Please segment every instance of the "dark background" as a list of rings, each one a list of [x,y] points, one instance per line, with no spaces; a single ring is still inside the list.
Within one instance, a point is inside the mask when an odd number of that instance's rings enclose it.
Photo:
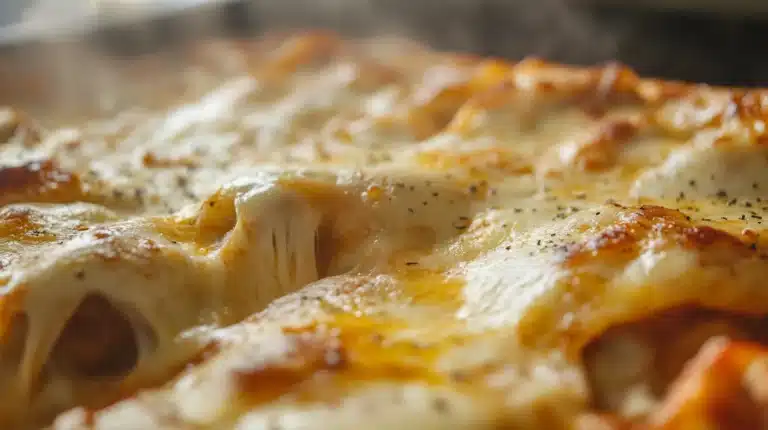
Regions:
[[[730,15],[719,13],[698,13],[684,10],[664,11],[636,8],[586,6],[575,0],[234,0],[221,7],[191,11],[185,14],[157,18],[137,24],[109,26],[84,38],[94,47],[115,55],[128,56],[172,46],[181,39],[198,38],[202,35],[249,36],[276,29],[319,27],[331,28],[349,36],[387,34],[396,34],[424,41],[440,49],[457,50],[504,57],[515,60],[528,56],[537,56],[554,61],[580,65],[591,65],[616,60],[627,64],[645,76],[719,84],[754,86],[768,86],[768,15]],[[0,40],[0,48],[25,47],[25,41],[3,46]]]
[[[642,75],[727,85],[768,86],[768,16],[738,16],[680,11],[645,11],[633,9],[582,8],[574,10],[571,18],[589,27],[588,35],[581,38],[569,36],[566,30],[558,33],[558,25],[553,27],[559,41],[546,56],[556,61],[581,64],[618,60],[631,66]],[[526,47],[493,43],[506,31],[516,32],[536,31],[525,26],[514,28],[504,24],[506,14],[497,14],[492,4],[487,10],[486,20],[490,23],[485,46],[489,54],[517,57],[526,55]]]
[[[429,11],[434,1],[422,2],[423,12],[409,13],[411,6],[403,5],[392,12],[408,18],[410,27],[424,29],[433,44],[443,47],[461,46],[480,53],[517,59],[530,55],[536,55],[555,61],[573,64],[587,65],[615,60],[628,64],[642,75],[718,84],[768,86],[768,15],[734,15],[676,10],[574,6],[565,0],[489,0],[474,2],[476,6],[459,6],[465,2],[451,0],[456,10],[445,7],[446,21],[434,20]],[[461,40],[465,35],[452,33],[452,29],[461,28],[467,20],[476,22],[469,40]]]
[[[731,14],[701,11],[587,6],[590,2],[570,0],[325,0],[323,9],[317,6],[323,0],[267,0],[232,7],[233,28],[267,28],[275,26],[299,27],[317,24],[363,34],[382,29],[427,41],[437,48],[472,51],[481,54],[517,59],[533,55],[559,62],[587,65],[615,60],[628,64],[643,75],[716,84],[768,86],[768,15]],[[636,0],[624,0],[624,4],[641,3]]]

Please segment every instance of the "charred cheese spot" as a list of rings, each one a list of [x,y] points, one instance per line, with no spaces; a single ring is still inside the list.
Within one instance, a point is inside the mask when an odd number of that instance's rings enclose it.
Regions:
[[[663,246],[664,242],[677,244],[686,248],[708,251],[702,257],[702,263],[714,263],[724,259],[740,259],[756,253],[754,249],[739,238],[724,231],[707,226],[695,226],[686,215],[677,210],[651,205],[632,210],[628,210],[619,215],[617,223],[586,242],[571,247],[566,257],[567,264],[574,265],[584,264],[588,261],[627,261],[637,257],[638,253],[646,248],[649,241],[655,246]]]
[[[499,60],[485,60],[480,62],[470,82],[474,93],[485,91],[492,89],[501,83],[505,82],[512,74],[514,67],[509,64]]]
[[[615,120],[609,122],[600,128],[595,136],[578,146],[569,163],[587,171],[596,171],[608,168],[613,167],[618,157],[621,145],[625,143],[632,138],[638,133],[639,125],[635,122],[628,120]]]
[[[240,391],[248,403],[262,403],[289,393],[297,394],[300,401],[335,401],[347,389],[368,381],[423,381],[433,383],[441,382],[444,377],[430,370],[430,365],[436,359],[438,350],[433,347],[416,345],[408,342],[386,339],[391,327],[373,320],[343,318],[334,322],[284,330],[290,345],[285,355],[271,362],[260,364],[254,369],[238,369],[234,376]],[[326,386],[328,379],[335,381],[334,386]]]
[[[515,125],[524,131],[533,129],[538,116],[545,109],[540,109],[540,103],[537,103],[540,95],[516,91],[513,81],[508,80],[499,83],[496,87],[491,90],[474,95],[457,111],[448,127],[448,131],[464,136],[470,136],[480,133],[488,115],[492,113],[503,116],[509,120],[513,120]]]
[[[298,67],[326,63],[331,60],[333,55],[338,52],[341,47],[340,40],[335,36],[331,34],[318,32],[316,33],[293,37],[282,43],[282,45],[270,54],[271,60],[267,69],[273,73],[293,73]]]
[[[611,64],[601,68],[586,69],[577,71],[567,79],[563,79],[561,74],[563,70],[535,59],[529,59],[518,64],[514,71],[514,83],[519,88],[531,91],[548,98],[560,106],[570,103],[580,106],[587,115],[598,118],[602,117],[607,109],[626,103],[631,104],[642,104],[644,100],[638,92],[639,77],[628,68],[619,64]]]
[[[597,118],[604,116],[609,109],[617,105],[628,104],[642,104],[643,100],[637,92],[638,76],[627,67],[619,64],[613,64],[606,67],[596,73],[597,77],[593,77],[579,103],[588,115]]]
[[[729,93],[705,90],[693,92],[684,97],[672,100],[660,108],[655,115],[655,122],[668,133],[688,137],[697,132],[708,129],[718,130],[721,137],[738,139],[748,142],[760,144],[765,142],[765,122],[768,117],[768,111],[765,96],[762,92],[754,92],[734,91]]]
[[[409,122],[413,128],[415,137],[419,139],[425,139],[446,127],[452,120],[455,114],[458,110],[469,98],[471,94],[467,83],[459,83],[457,84],[451,84],[441,88],[431,89],[430,94],[416,94],[417,99],[415,105],[409,112]]]
[[[0,168],[0,192],[2,196],[0,200],[0,205],[22,202],[64,203],[84,200],[85,196],[78,176],[69,172],[59,169],[54,162],[48,160],[40,162],[33,162],[17,166],[9,166]]]
[[[262,402],[274,399],[295,390],[302,383],[306,382],[321,372],[333,371],[342,371],[346,365],[346,351],[336,342],[331,341],[327,342],[316,339],[305,339],[297,336],[292,338],[293,348],[289,355],[279,362],[272,364],[266,364],[254,369],[243,369],[236,371],[235,376],[240,391],[246,395],[249,402]]]
[[[167,159],[159,158],[154,153],[147,151],[142,157],[142,164],[148,168],[184,167],[193,168],[198,166],[198,163],[190,159]]]
[[[566,69],[561,66],[549,64],[539,59],[528,59],[516,65],[516,72],[538,84],[545,82],[550,84],[553,88],[565,90],[566,93],[595,94],[603,96],[611,94],[635,94],[639,77],[629,68],[617,63],[609,64],[603,67],[574,70],[574,74],[565,79],[561,72]]]
[[[0,208],[0,236],[6,240],[17,240],[23,242],[40,242],[55,240],[55,236],[46,230],[45,220],[40,218],[32,209],[23,207],[13,207]]]

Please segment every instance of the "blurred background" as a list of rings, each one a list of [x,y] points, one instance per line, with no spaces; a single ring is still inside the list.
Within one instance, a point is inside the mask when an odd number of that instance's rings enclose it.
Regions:
[[[629,65],[643,75],[719,84],[768,86],[768,59],[764,53],[768,40],[768,0],[168,0],[0,0],[0,63],[4,60],[3,53],[29,51],[43,40],[75,40],[113,56],[127,56],[160,50],[183,39],[217,36],[248,36],[279,28],[327,27],[351,36],[374,34],[397,34],[427,42],[437,48],[466,51],[515,59],[533,55],[560,62],[584,65],[617,60]]]

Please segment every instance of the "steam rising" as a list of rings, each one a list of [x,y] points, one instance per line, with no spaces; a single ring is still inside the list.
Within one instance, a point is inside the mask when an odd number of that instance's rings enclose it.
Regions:
[[[173,71],[181,67],[174,51],[186,42],[224,37],[251,37],[274,31],[327,28],[349,37],[398,36],[423,42],[437,49],[471,52],[517,60],[527,56],[536,56],[558,62],[587,65],[616,60],[626,62],[644,75],[724,83],[741,79],[742,83],[765,73],[742,66],[726,69],[725,64],[739,64],[732,57],[741,50],[723,45],[725,27],[702,21],[696,28],[679,29],[693,21],[686,17],[680,22],[638,12],[604,13],[574,0],[165,0],[175,7],[203,3],[200,7],[180,7],[181,13],[157,15],[159,2],[140,1],[141,5],[152,4],[148,19],[136,19],[139,9],[135,0],[99,0],[96,13],[90,12],[91,21],[100,24],[100,29],[64,38],[56,37],[52,43],[32,43],[27,39],[0,46],[0,105],[31,106],[71,113],[83,105],[105,107],[119,103],[104,96],[116,87],[128,86],[136,95],[144,83],[136,72],[126,73],[137,55],[166,52],[153,58],[153,70],[171,70],[165,73],[154,73],[146,83],[168,89],[179,85]],[[61,15],[37,9],[36,19],[54,29],[61,21]],[[720,52],[712,52],[712,46],[720,46]]]
[[[543,56],[552,60],[586,64],[611,59],[616,52],[615,39],[565,0],[295,0],[209,1],[206,6],[185,8],[178,14],[157,15],[156,2],[149,19],[137,20],[137,2],[124,0],[101,0],[95,9],[86,11],[90,22],[101,28],[87,33],[64,32],[68,37],[56,36],[50,43],[34,44],[22,40],[11,53],[11,60],[0,65],[0,77],[8,76],[13,85],[0,85],[0,104],[43,106],[49,111],[73,112],[74,108],[95,105],[103,108],[115,103],[104,96],[117,86],[140,86],[135,73],[127,76],[124,70],[129,67],[136,55],[168,51],[166,56],[155,56],[154,65],[162,70],[176,67],[173,51],[187,41],[229,36],[249,37],[273,31],[328,27],[348,37],[397,36],[424,42],[438,49],[473,52],[516,59],[531,55]],[[37,22],[44,22],[52,29],[77,20],[75,16],[56,13],[60,8],[36,8],[34,16]],[[147,82],[157,85],[162,74],[155,74]],[[172,87],[175,79],[159,84]],[[27,77],[21,84],[13,76]],[[178,0],[168,4],[178,7]],[[184,0],[186,4],[199,2]]]
[[[138,17],[141,11],[152,18],[158,15],[158,4],[167,4],[169,10],[187,10],[173,19],[156,19],[122,26],[117,39],[123,39],[122,44],[145,45],[132,48],[154,49],[168,39],[188,36],[201,37],[211,34],[225,34],[234,31],[253,35],[276,29],[319,27],[327,27],[349,35],[362,36],[397,35],[428,42],[437,48],[495,54],[516,58],[529,55],[571,59],[579,63],[609,58],[616,53],[617,28],[607,29],[571,0],[239,0],[216,0],[197,10],[193,7],[207,2],[196,0],[168,0],[156,2],[130,0],[80,0],[68,2],[64,11],[59,1],[38,0],[39,5],[27,11],[27,24],[35,28],[58,28],[72,22],[108,23]]]
[[[618,41],[622,32],[620,28],[607,28],[590,14],[571,0],[330,0],[324,1],[290,0],[282,2],[256,1],[251,6],[267,25],[289,26],[319,22],[357,34],[398,35],[426,42],[438,49],[455,50],[502,56],[513,59],[534,55],[560,61],[583,64],[609,60],[617,54]]]

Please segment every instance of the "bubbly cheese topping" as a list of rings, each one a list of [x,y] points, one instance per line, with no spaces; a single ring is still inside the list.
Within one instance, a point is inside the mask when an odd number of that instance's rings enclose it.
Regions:
[[[621,66],[576,70],[531,60],[517,64],[434,52],[400,41],[341,42],[328,34],[312,34],[198,47],[189,54],[189,85],[172,94],[155,94],[166,105],[128,109],[114,116],[44,129],[13,108],[0,115],[0,363],[0,422],[3,428],[103,429],[620,428],[635,424],[655,429],[758,428],[764,418],[768,319],[768,256],[763,235],[763,217],[768,215],[765,93],[642,80]],[[40,124],[57,124],[56,117],[42,118]]]

